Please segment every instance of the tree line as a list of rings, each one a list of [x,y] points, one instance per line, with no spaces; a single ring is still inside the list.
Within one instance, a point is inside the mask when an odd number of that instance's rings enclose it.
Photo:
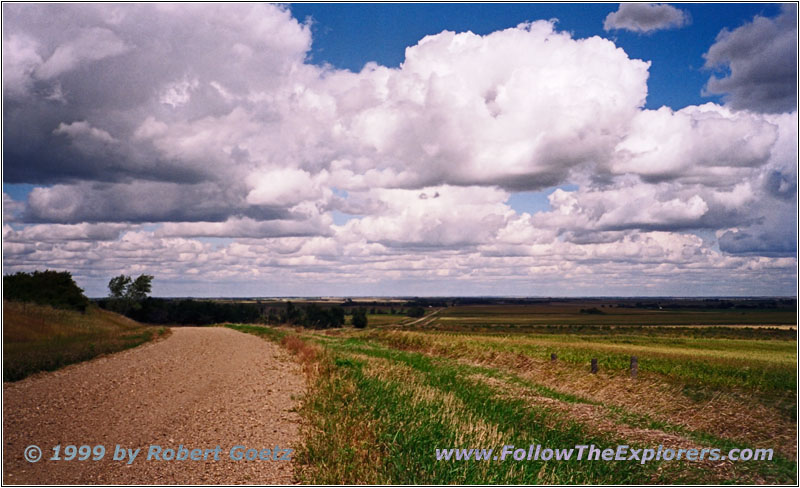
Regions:
[[[226,322],[245,323],[288,324],[319,329],[341,327],[345,324],[346,310],[341,306],[324,307],[317,304],[308,304],[301,307],[289,302],[282,308],[267,307],[260,303],[236,302],[232,303],[212,300],[176,299],[152,298],[147,295],[151,292],[152,276],[143,274],[134,279],[130,276],[122,275],[112,278],[108,283],[109,294],[107,298],[97,300],[98,305],[102,308],[117,312],[142,323],[186,325],[206,325]],[[367,326],[367,317],[365,308],[351,310],[353,326],[362,328]]]
[[[205,325],[224,322],[243,323],[286,324],[321,329],[345,326],[348,314],[354,327],[365,328],[368,324],[368,314],[386,313],[422,317],[426,310],[417,302],[404,309],[391,306],[383,307],[374,301],[371,309],[360,306],[348,298],[342,305],[321,305],[314,303],[297,305],[288,300],[285,304],[213,301],[207,300],[154,298],[149,296],[152,288],[153,275],[143,274],[135,278],[125,275],[114,276],[108,283],[108,297],[94,300],[101,308],[116,312],[143,323],[185,325]],[[85,311],[91,302],[77,285],[69,272],[45,271],[22,272],[3,276],[3,295],[5,299],[24,302],[31,302],[61,308]]]

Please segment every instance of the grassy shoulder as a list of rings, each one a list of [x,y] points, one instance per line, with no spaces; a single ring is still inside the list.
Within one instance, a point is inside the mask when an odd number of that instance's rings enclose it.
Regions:
[[[17,381],[39,371],[51,371],[70,364],[91,359],[97,356],[135,347],[168,333],[168,328],[146,326],[117,314],[90,305],[84,313],[28,303],[7,301],[3,302],[3,381]]]

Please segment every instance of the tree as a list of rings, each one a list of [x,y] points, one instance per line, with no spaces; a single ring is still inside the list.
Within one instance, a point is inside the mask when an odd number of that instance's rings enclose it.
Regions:
[[[354,327],[363,329],[367,327],[368,319],[367,321],[366,309],[362,308],[357,308],[359,309],[353,310],[352,323]]]
[[[131,279],[129,276],[121,275],[111,279],[108,285],[109,289],[109,297],[114,298],[120,299],[124,297],[127,289],[131,283]]]
[[[151,291],[151,283],[154,277],[150,275],[142,274],[133,281],[130,276],[120,275],[111,279],[108,284],[111,309],[126,315],[141,308],[141,302],[145,300]]]
[[[140,301],[145,299],[151,291],[151,283],[153,279],[153,276],[143,274],[136,278],[128,288],[128,292],[133,300]]]

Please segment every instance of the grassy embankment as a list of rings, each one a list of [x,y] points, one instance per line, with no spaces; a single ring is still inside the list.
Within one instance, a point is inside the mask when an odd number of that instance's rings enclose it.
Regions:
[[[465,334],[399,330],[331,331],[327,333],[248,326],[230,326],[281,343],[301,355],[310,374],[311,388],[302,410],[309,423],[300,460],[300,480],[309,483],[359,483],[440,484],[459,483],[558,484],[701,483],[794,483],[796,479],[796,431],[795,342],[782,331],[764,331],[765,340],[748,338],[749,331],[733,329],[718,330],[725,338],[707,338],[702,330],[647,329],[647,335],[618,331],[607,337],[596,334]],[[626,444],[639,447],[702,448],[774,448],[774,461],[728,462],[653,462],[647,463],[570,461],[436,462],[434,448],[500,448],[507,443],[525,447],[533,443],[559,448],[591,443],[605,447]],[[629,379],[626,370],[630,354],[639,355],[639,379]],[[601,373],[588,375],[588,358],[599,357]],[[549,352],[558,352],[559,361],[550,363]]]
[[[120,315],[91,306],[84,313],[28,303],[3,301],[3,381],[16,381],[39,371],[51,371],[69,364],[87,360],[103,354],[111,353],[134,347],[168,333],[167,328],[145,326]]]

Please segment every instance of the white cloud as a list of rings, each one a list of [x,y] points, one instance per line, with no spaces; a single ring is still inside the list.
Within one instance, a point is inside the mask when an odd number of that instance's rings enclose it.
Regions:
[[[378,242],[388,246],[446,247],[472,245],[490,241],[505,224],[514,212],[504,203],[508,196],[507,192],[494,188],[441,186],[414,190],[375,190],[370,192],[380,204],[380,213],[349,221],[338,234],[359,236],[370,242]]]
[[[598,38],[575,40],[565,33],[556,32],[552,23],[541,21],[485,35],[446,32],[425,38],[406,51],[406,59],[400,69],[367,68],[358,75],[369,83],[372,105],[361,109],[348,124],[355,138],[367,145],[361,150],[372,157],[372,165],[413,171],[416,175],[402,184],[419,186],[444,183],[463,185],[495,184],[514,189],[534,189],[558,184],[574,166],[606,160],[610,156],[617,138],[645,100],[648,63],[631,59],[609,41]]]
[[[766,163],[778,135],[778,128],[765,117],[744,112],[734,113],[722,107],[710,103],[700,106],[690,106],[675,112],[666,107],[656,110],[643,110],[636,115],[626,136],[616,147],[616,157],[610,164],[611,171],[618,174],[636,174],[653,179],[671,179],[702,180],[708,185],[729,184],[729,180],[737,180],[742,177],[741,169],[748,170]]]
[[[277,168],[279,169],[254,172],[247,177],[247,181],[251,188],[246,197],[247,202],[254,205],[279,206],[293,206],[304,201],[320,198],[323,192],[320,185],[320,180],[325,180],[326,172],[321,173],[314,179],[310,173],[303,170],[287,168]]]
[[[610,188],[569,191],[557,190],[550,195],[551,211],[539,213],[533,216],[532,222],[539,227],[559,229],[561,231],[597,231],[621,229],[672,229],[686,227],[702,227],[701,219],[708,213],[709,205],[704,197],[690,190],[685,190],[671,184],[648,185],[630,179]]]

